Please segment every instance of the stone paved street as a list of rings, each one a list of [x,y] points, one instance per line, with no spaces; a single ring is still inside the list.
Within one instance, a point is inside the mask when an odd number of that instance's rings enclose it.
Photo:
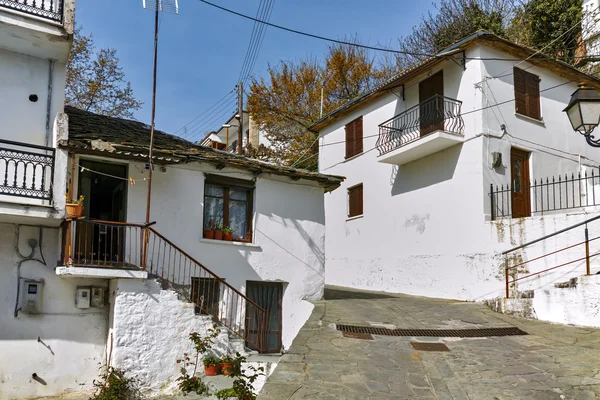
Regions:
[[[349,290],[344,288],[329,287],[326,292],[326,300],[316,303],[314,311],[260,394],[259,400],[306,399],[473,399],[477,400],[532,399],[546,400],[559,399],[588,400],[600,398],[600,330],[564,326],[519,319],[496,313],[481,304]],[[466,339],[422,338],[375,336],[373,341],[346,338],[334,328],[336,323],[363,325],[385,325],[391,327],[420,329],[502,327],[516,326],[530,334],[526,336],[494,337]],[[451,352],[427,352],[413,350],[409,341],[432,341],[445,343]]]

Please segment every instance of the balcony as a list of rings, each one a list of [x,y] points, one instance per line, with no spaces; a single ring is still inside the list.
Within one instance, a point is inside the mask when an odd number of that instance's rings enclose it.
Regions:
[[[379,152],[378,161],[384,163],[402,165],[445,149],[462,142],[464,138],[464,122],[461,115],[461,101],[439,95],[435,95],[427,100],[386,121],[379,125],[379,137],[376,145]]]
[[[6,8],[24,13],[52,21],[62,24],[63,20],[63,0],[0,0],[0,8]]]
[[[55,149],[47,147],[4,140],[0,140],[0,199],[4,196],[11,196],[53,202],[52,190],[54,174],[55,153]]]

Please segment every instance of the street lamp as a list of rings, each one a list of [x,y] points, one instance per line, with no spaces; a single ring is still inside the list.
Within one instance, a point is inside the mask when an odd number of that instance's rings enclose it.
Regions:
[[[572,95],[569,103],[563,111],[566,112],[569,119],[574,130],[577,131],[585,137],[588,144],[594,147],[600,147],[600,138],[596,139],[591,133],[599,124],[600,120],[600,94],[595,89],[581,85]]]

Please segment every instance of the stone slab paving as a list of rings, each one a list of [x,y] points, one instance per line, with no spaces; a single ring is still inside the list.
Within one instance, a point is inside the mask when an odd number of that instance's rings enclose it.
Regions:
[[[493,312],[481,304],[352,290],[336,287],[327,287],[325,300],[316,303],[312,314],[261,391],[259,400],[308,399],[445,399],[503,400],[507,399],[572,400],[600,399],[600,330],[559,325],[520,319]],[[419,338],[375,336],[373,341],[347,338],[334,328],[336,323],[420,329],[503,327],[516,326],[530,334],[526,336],[475,338]],[[410,341],[432,341],[445,343],[451,352],[434,352],[414,351]]]

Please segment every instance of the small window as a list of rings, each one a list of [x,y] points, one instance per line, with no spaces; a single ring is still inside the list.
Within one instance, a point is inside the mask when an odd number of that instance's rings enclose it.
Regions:
[[[362,184],[354,186],[348,189],[348,205],[349,203],[348,212],[348,217],[352,217],[359,216],[363,214],[363,185]]]
[[[253,181],[237,179],[215,175],[211,175],[207,174],[205,179],[204,202],[204,231],[209,230],[216,225],[231,228],[233,241],[251,241],[253,205],[252,207],[254,185]]]
[[[346,158],[350,158],[363,152],[363,121],[362,117],[361,117],[349,123],[345,126],[346,138]]]
[[[195,314],[211,315],[218,319],[219,304],[220,300],[220,282],[215,278],[204,278],[192,277],[191,298],[195,306]]]
[[[515,104],[515,110],[518,114],[539,120],[541,120],[540,93],[539,85],[540,79],[538,76],[521,69],[514,67],[514,82]]]

